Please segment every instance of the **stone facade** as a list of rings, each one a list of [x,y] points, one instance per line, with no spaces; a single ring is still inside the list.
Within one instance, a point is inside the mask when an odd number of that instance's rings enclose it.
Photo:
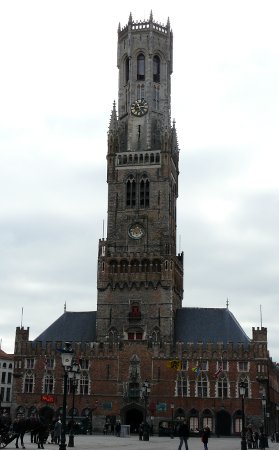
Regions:
[[[238,434],[241,429],[241,400],[238,386],[242,381],[246,387],[245,404],[246,421],[258,427],[263,423],[262,396],[266,396],[269,416],[266,426],[270,432],[277,428],[278,419],[276,407],[279,403],[278,369],[269,357],[266,328],[253,328],[249,344],[230,342],[175,342],[175,314],[182,308],[183,288],[183,255],[176,252],[176,202],[178,194],[179,155],[175,123],[171,123],[170,106],[173,41],[169,23],[165,26],[155,23],[151,14],[149,21],[135,23],[130,15],[128,25],[118,31],[119,102],[117,111],[114,103],[109,124],[107,162],[108,204],[107,238],[99,241],[98,259],[96,340],[91,342],[76,339],[73,343],[74,353],[81,366],[81,378],[76,392],[74,415],[80,421],[87,417],[95,430],[101,431],[107,418],[113,425],[118,418],[135,432],[145,416],[157,432],[173,418],[179,420],[187,416],[193,431],[207,425],[218,434]],[[29,329],[17,328],[15,346],[15,368],[13,414],[21,410],[27,415],[48,406],[55,416],[61,415],[63,395],[63,373],[59,351],[64,345],[59,336],[50,342],[29,341]],[[70,393],[68,397],[67,416],[71,417],[72,401]],[[151,388],[148,397],[144,397],[146,380]]]

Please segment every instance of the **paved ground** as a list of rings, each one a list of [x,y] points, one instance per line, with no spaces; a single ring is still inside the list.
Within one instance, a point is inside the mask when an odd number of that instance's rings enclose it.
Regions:
[[[110,449],[117,450],[121,449],[138,450],[178,450],[179,438],[175,438],[152,436],[149,441],[139,441],[138,437],[133,435],[125,438],[120,437],[97,435],[88,436],[80,435],[75,436],[75,450],[93,450]],[[209,439],[208,450],[241,450],[241,443],[239,438],[217,438],[213,437]],[[200,438],[189,438],[189,450],[203,450],[203,445]],[[34,444],[30,444],[30,436],[26,434],[25,441],[26,450],[35,450],[38,446]],[[52,444],[45,444],[45,450],[59,450],[59,446]],[[279,449],[279,443],[271,443],[269,440],[269,449]],[[8,449],[15,449],[15,443],[13,442],[6,447]]]

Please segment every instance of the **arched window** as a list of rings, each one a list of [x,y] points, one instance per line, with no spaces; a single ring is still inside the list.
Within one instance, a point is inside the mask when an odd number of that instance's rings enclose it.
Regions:
[[[52,375],[47,374],[44,376],[43,393],[48,394],[52,394],[54,391],[54,379]]]
[[[242,429],[242,412],[241,410],[237,410],[234,416],[234,429],[235,433],[241,433]]]
[[[211,410],[206,409],[205,411],[204,409],[202,420],[202,424],[203,428],[207,427],[211,430],[213,429],[212,427],[213,423],[212,414],[210,411]]]
[[[126,183],[126,206],[129,208],[134,208],[136,205],[136,183],[134,177],[131,175],[130,175]]]
[[[205,374],[201,373],[198,378],[197,383],[197,396],[200,397],[208,397],[208,382],[207,378]]]
[[[159,342],[160,338],[160,332],[159,328],[155,328],[152,332],[151,338],[152,342]]]
[[[157,83],[161,82],[160,81],[160,59],[158,55],[155,55],[153,59],[153,81]]]
[[[223,376],[219,378],[217,384],[217,396],[220,398],[227,398],[228,396],[228,381],[226,377],[224,376]]]
[[[89,378],[87,373],[85,372],[81,374],[80,383],[80,395],[85,395],[89,393]]]
[[[177,396],[180,397],[187,397],[187,390],[188,386],[187,383],[187,379],[183,373],[179,373],[177,376],[176,383],[176,388]]]
[[[137,58],[137,80],[145,80],[145,58],[143,54],[141,53],[140,53]]]
[[[129,80],[129,58],[127,57],[126,56],[124,64],[126,66],[124,67],[125,73],[125,84],[127,84]]]
[[[149,206],[149,181],[146,175],[145,175],[141,178],[140,185],[140,208],[148,208]]]
[[[33,373],[27,372],[25,376],[24,383],[24,393],[33,393],[34,385],[34,375],[32,374]]]

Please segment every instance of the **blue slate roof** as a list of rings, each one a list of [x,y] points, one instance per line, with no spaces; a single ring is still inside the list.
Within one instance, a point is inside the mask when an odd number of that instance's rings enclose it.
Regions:
[[[33,341],[52,342],[60,341],[64,342],[66,341],[73,342],[92,342],[96,341],[96,311],[76,312],[68,312],[66,311],[42,333]]]
[[[231,342],[235,344],[242,343],[246,345],[251,341],[228,308],[208,308],[186,307],[177,310],[175,322],[175,342],[191,342],[196,344],[197,342],[212,343],[222,342],[224,344]]]
[[[175,327],[175,342],[182,342],[186,343],[190,342],[196,344],[201,342],[206,343],[220,343],[227,344],[229,341],[235,344],[242,343],[246,346],[251,341],[228,308],[208,308],[186,307],[176,310]],[[66,311],[32,342],[42,341],[43,343],[60,341],[65,342],[96,342],[96,311],[78,312],[68,312]]]

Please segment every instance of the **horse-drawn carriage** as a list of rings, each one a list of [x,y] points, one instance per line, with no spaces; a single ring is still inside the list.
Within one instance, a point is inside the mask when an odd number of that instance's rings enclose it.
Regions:
[[[14,432],[7,429],[2,428],[1,430],[0,428],[0,448],[4,448],[11,442],[16,438],[17,434]]]
[[[42,418],[39,418],[32,420],[29,417],[28,419],[17,417],[13,423],[12,427],[6,426],[0,426],[0,448],[5,448],[8,444],[14,440],[16,440],[15,444],[16,448],[19,448],[19,441],[20,439],[20,444],[23,449],[25,448],[23,438],[26,432],[30,431],[34,431],[37,436],[36,441],[39,449],[43,449],[46,438],[48,434],[48,430],[49,426],[48,422],[42,420]]]

